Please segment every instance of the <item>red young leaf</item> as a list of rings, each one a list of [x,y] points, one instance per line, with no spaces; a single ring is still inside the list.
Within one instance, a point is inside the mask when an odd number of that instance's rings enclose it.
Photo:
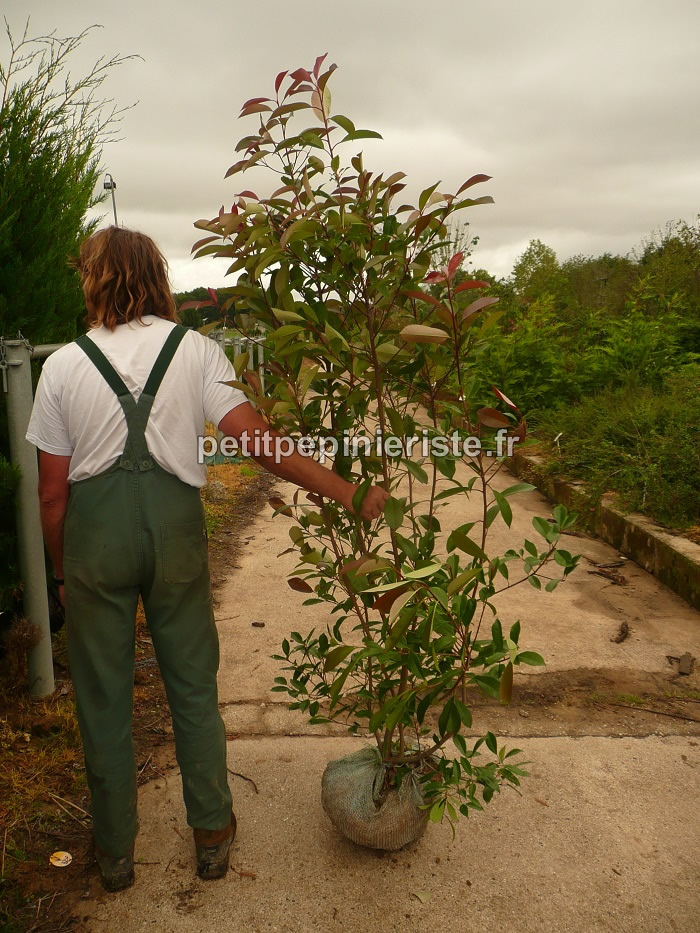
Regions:
[[[278,74],[275,81],[275,89],[276,93],[278,92],[284,79],[288,73],[288,71],[283,71]]]
[[[458,284],[454,290],[455,294],[468,289],[481,288],[485,288],[490,287],[490,283],[479,280],[471,280]]]
[[[292,577],[287,580],[288,585],[294,590],[303,593],[309,593],[313,592],[313,588],[301,578],[297,577]]]
[[[464,310],[462,316],[463,321],[475,313],[492,304],[497,303],[499,299],[497,297],[485,296],[484,297],[477,299],[469,304]]]
[[[421,291],[407,291],[405,294],[409,297],[430,303],[440,308],[443,307],[442,303],[432,295]]]
[[[516,438],[521,442],[524,441],[527,433],[527,424],[525,419],[522,417],[516,428],[514,432],[510,432],[509,436]]]
[[[271,100],[268,98],[261,97],[257,98],[254,98],[247,101],[242,105],[241,109],[245,109],[252,105],[269,102]]]
[[[318,78],[320,71],[321,66],[326,57],[328,53],[325,54],[317,58],[313,69],[313,73],[316,78]]]
[[[447,269],[447,275],[450,280],[456,273],[459,268],[464,257],[464,252],[457,252],[450,260]]]
[[[371,608],[379,612],[383,615],[388,614],[394,601],[409,588],[407,583],[406,587],[398,587],[378,596]]]
[[[206,301],[187,301],[179,306],[178,311],[181,311],[193,308],[211,307],[214,306],[212,302]]]
[[[364,554],[359,558],[347,561],[340,566],[340,573],[343,575],[347,575],[354,572],[366,562],[370,556],[369,554]]]
[[[210,297],[215,306],[219,305],[218,304],[218,300],[217,291],[212,288],[208,288],[207,290]]]
[[[215,235],[209,236],[199,240],[193,245],[191,252],[194,252],[201,247],[212,241],[219,239],[219,237]]]
[[[497,397],[507,405],[514,410],[519,412],[519,410],[515,404],[499,389],[492,385],[492,390]]]
[[[468,179],[458,190],[456,194],[458,195],[465,190],[470,187],[476,184],[484,182],[490,180],[492,176],[490,176],[483,174],[476,174]]]
[[[312,81],[312,77],[310,73],[306,70],[301,67],[293,72],[290,75],[295,82],[301,81],[302,79],[308,81]]]
[[[262,389],[259,374],[253,370],[247,370],[243,373],[243,377],[247,384],[258,394],[260,394]]]
[[[273,109],[268,105],[263,103],[259,103],[257,104],[253,104],[242,108],[239,116],[247,116],[256,113],[268,112]]]
[[[311,502],[319,507],[323,507],[323,502],[322,498],[318,495],[314,493],[307,493],[306,496],[307,500],[311,501]]]
[[[273,496],[267,500],[270,507],[284,515],[289,517],[293,517],[293,512],[290,506],[287,505],[284,500],[279,497],[275,497]]]
[[[258,200],[257,195],[253,191],[249,190],[243,190],[245,191],[239,192],[238,197],[248,197],[253,199]]]
[[[423,281],[433,283],[443,282],[447,279],[443,272],[434,271],[429,273]]]
[[[485,407],[478,410],[477,415],[479,422],[489,427],[509,427],[510,423],[508,419],[504,414],[493,408]]]
[[[415,234],[416,238],[429,226],[432,219],[434,218],[429,214],[425,214],[427,215],[420,216],[415,225]]]

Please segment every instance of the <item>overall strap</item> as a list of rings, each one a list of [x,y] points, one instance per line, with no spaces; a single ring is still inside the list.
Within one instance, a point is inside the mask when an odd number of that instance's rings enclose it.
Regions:
[[[155,397],[165,374],[178,348],[188,329],[177,323],[166,339],[150,373],[143,390],[143,395]]]
[[[130,395],[129,390],[122,379],[104,354],[90,337],[85,333],[74,342],[86,353],[86,354],[93,363],[115,393],[119,398]]]
[[[75,341],[91,360],[117,396],[125,415],[128,432],[124,450],[119,461],[119,467],[123,469],[144,471],[152,469],[154,464],[145,440],[145,431],[155,397],[166,371],[187,331],[185,327],[178,324],[172,329],[159,353],[137,403],[123,381],[112,365],[96,344],[86,334]]]

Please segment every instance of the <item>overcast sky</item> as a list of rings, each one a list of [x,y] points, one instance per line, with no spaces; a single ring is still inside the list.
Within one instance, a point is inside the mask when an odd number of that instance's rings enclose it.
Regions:
[[[250,97],[269,95],[277,71],[311,66],[324,51],[340,68],[331,80],[333,112],[347,114],[358,126],[381,131],[384,140],[360,142],[368,169],[407,172],[410,195],[440,179],[442,190],[453,190],[470,175],[481,171],[494,177],[477,192],[493,194],[496,203],[462,213],[480,239],[473,261],[497,275],[506,275],[531,238],[539,238],[555,249],[561,260],[575,254],[625,253],[670,219],[693,220],[700,211],[700,4],[695,0],[438,0],[284,0],[210,0],[202,5],[188,0],[59,0],[4,0],[4,12],[15,34],[20,32],[29,13],[32,33],[75,34],[94,22],[105,27],[92,33],[73,60],[76,72],[104,54],[138,54],[144,59],[125,62],[104,86],[118,104],[139,103],[125,115],[119,141],[104,149],[104,166],[116,179],[119,222],[153,235],[169,259],[174,289],[223,284],[227,260],[190,260],[190,246],[201,235],[191,226],[197,218],[212,216],[249,182],[239,176],[223,181],[225,170],[237,159],[234,144],[254,127],[254,117],[237,120],[241,104]]]

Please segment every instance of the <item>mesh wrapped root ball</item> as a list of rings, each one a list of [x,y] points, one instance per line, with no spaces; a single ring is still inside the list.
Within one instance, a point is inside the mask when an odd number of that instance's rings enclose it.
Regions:
[[[398,790],[386,787],[386,769],[376,748],[368,747],[327,764],[322,780],[322,804],[333,825],[351,841],[367,847],[386,850],[397,850],[418,839],[424,831],[427,824],[428,809],[420,809],[424,802],[417,780],[413,774],[405,776]]]

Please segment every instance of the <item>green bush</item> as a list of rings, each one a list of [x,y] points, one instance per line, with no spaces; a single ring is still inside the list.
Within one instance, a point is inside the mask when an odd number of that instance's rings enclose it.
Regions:
[[[575,478],[587,480],[595,493],[616,492],[625,508],[647,512],[662,524],[682,528],[700,522],[700,408],[697,403],[700,380],[700,365],[687,365],[667,378],[664,390],[656,393],[652,388],[628,385],[603,391],[574,406],[561,405],[540,415],[541,434],[550,439],[560,434],[560,453],[553,458],[549,469]]]
[[[0,276],[0,337],[15,338],[20,330],[33,345],[74,339],[77,325],[85,312],[78,274],[68,266],[68,257],[77,253],[81,239],[92,227],[84,221],[86,210],[102,199],[93,195],[99,178],[101,146],[110,138],[120,113],[98,95],[107,73],[124,59],[101,59],[80,77],[70,73],[70,59],[90,30],[66,39],[55,36],[29,37],[29,21],[17,42],[6,24],[7,44],[0,57]],[[0,402],[0,612],[17,607],[21,592],[16,558],[13,495],[18,479],[17,471],[10,465],[5,404]]]

